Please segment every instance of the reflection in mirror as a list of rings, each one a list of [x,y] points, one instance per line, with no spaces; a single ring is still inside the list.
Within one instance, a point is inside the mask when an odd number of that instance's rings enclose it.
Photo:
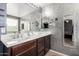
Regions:
[[[18,32],[18,18],[13,17],[9,16],[7,16],[7,21],[6,19],[7,25],[7,29],[6,27],[7,33],[14,33]]]
[[[22,31],[26,32],[30,30],[30,22],[25,20],[21,19],[20,24],[20,31]]]
[[[68,19],[64,20],[64,45],[68,47],[72,47],[73,45],[73,24],[72,19]]]

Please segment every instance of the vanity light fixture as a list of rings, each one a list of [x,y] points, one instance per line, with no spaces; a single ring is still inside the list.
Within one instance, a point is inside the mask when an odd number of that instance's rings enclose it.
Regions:
[[[41,8],[38,4],[32,3],[24,3],[33,8]]]

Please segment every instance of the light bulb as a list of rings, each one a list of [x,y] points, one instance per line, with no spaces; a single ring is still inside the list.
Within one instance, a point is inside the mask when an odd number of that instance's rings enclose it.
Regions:
[[[67,23],[70,21],[66,20]]]

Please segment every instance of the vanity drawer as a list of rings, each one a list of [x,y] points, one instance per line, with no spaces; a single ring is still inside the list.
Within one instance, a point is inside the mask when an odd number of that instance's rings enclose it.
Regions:
[[[32,46],[30,49],[26,50],[23,52],[17,55],[20,56],[36,56],[36,51],[35,53],[36,49],[36,46]]]
[[[36,41],[34,40],[32,41],[26,42],[19,45],[15,46],[11,48],[12,53],[10,54],[15,55],[21,55],[21,54],[26,52],[31,49],[31,48],[36,47]],[[27,54],[26,53],[26,55],[27,55]]]

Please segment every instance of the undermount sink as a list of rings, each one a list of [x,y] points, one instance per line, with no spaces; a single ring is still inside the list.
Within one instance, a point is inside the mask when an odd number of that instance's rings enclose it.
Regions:
[[[19,41],[11,41],[7,42],[8,46],[10,44],[14,44],[18,42]]]
[[[15,38],[17,39],[12,39],[8,41],[7,42],[8,46],[10,44],[14,44],[20,41],[21,40],[23,39],[21,38]]]
[[[22,40],[26,40],[30,37],[26,37],[22,38],[12,39],[11,41],[7,41],[8,46],[9,45],[12,44],[15,44],[22,41]]]

